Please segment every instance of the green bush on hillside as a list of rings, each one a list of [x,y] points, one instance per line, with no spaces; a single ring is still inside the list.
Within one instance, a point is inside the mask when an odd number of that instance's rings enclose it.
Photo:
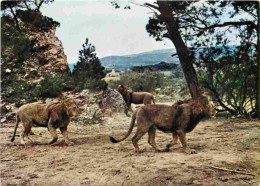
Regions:
[[[116,88],[119,84],[125,85],[134,91],[142,91],[151,92],[155,90],[157,88],[161,88],[165,86],[165,77],[163,74],[159,73],[148,72],[146,73],[131,73],[123,75],[118,81],[110,81],[109,83],[109,87],[112,88]]]
[[[2,87],[1,96],[3,100],[5,100],[10,103],[15,103],[15,105],[19,107],[20,106],[25,103],[28,103],[37,101],[38,93],[37,89],[35,84],[31,84],[21,79],[15,74],[12,74],[1,78],[3,79],[2,80]]]

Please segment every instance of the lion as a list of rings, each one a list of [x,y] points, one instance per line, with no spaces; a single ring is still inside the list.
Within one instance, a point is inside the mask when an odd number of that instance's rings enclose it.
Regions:
[[[151,93],[147,92],[134,92],[128,88],[129,87],[123,85],[119,85],[117,88],[117,90],[122,96],[125,101],[127,106],[126,115],[131,106],[131,103],[138,104],[145,104],[143,105],[151,104],[155,104],[154,96]]]
[[[56,129],[59,128],[64,138],[67,145],[73,145],[73,142],[69,141],[68,135],[67,128],[70,122],[72,116],[77,116],[79,111],[77,105],[73,99],[68,99],[66,100],[62,100],[57,103],[47,104],[40,104],[36,103],[28,104],[22,106],[17,110],[16,119],[16,123],[13,136],[11,142],[15,140],[16,133],[19,122],[22,121],[23,125],[23,130],[21,136],[21,144],[25,146],[24,137],[28,137],[29,140],[32,141],[28,136],[30,132],[33,125],[43,127],[47,127],[53,139],[47,144],[53,144],[59,139],[56,133]]]
[[[133,144],[137,153],[140,153],[138,142],[142,136],[148,132],[148,143],[153,147],[155,151],[169,151],[173,145],[177,144],[178,138],[180,139],[182,146],[182,151],[188,153],[194,152],[187,148],[186,137],[186,133],[191,132],[202,119],[209,118],[212,114],[212,107],[210,103],[206,97],[202,96],[202,97],[196,100],[191,99],[182,101],[179,101],[171,106],[167,105],[160,104],[148,105],[143,106],[136,110],[133,114],[129,129],[127,133],[124,137],[118,140],[110,136],[110,141],[113,143],[117,143],[122,141],[126,139],[131,133],[134,127],[136,120],[137,122],[137,128],[136,133],[132,139]],[[167,144],[165,150],[159,150],[155,143],[155,139],[156,129],[157,129],[166,133],[172,133],[173,137],[173,143]]]

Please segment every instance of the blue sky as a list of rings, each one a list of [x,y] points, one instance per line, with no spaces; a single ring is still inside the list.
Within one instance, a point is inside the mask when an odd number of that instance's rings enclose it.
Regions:
[[[96,47],[96,53],[99,58],[112,55],[122,55],[139,53],[152,50],[173,48],[173,44],[169,41],[156,42],[154,38],[150,37],[146,31],[145,27],[151,14],[151,10],[147,8],[133,5],[131,5],[132,10],[116,9],[110,5],[110,1],[100,0],[92,1],[88,0],[82,1],[67,1],[55,0],[55,2],[51,4],[43,6],[41,9],[44,15],[51,17],[55,20],[60,22],[60,26],[56,31],[56,36],[61,40],[69,63],[75,63],[78,59],[78,51],[82,49],[82,45],[88,36],[90,42]]]

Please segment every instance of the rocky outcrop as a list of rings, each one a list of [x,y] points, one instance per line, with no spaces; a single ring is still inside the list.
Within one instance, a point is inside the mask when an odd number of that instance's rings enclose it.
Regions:
[[[54,27],[48,32],[32,32],[29,39],[34,42],[33,49],[34,50],[36,55],[32,57],[28,60],[25,63],[25,73],[24,78],[28,80],[38,81],[50,75],[58,75],[69,71],[69,67],[67,61],[67,56],[65,55],[63,47],[61,42],[55,35],[56,28]]]
[[[79,93],[74,93],[74,94],[70,92],[63,93],[63,97],[74,98],[81,111],[81,114],[77,117],[73,118],[73,120],[76,124],[83,125],[95,124],[102,123],[106,117],[112,117],[114,114],[121,113],[123,114],[126,108],[126,103],[125,103],[121,94],[114,89],[109,89],[103,92],[91,91],[86,89]]]
[[[107,89],[107,90],[103,92],[102,102],[101,104],[104,109],[109,109],[113,113],[115,112],[124,113],[127,107],[125,102],[122,96],[117,90],[113,89]]]

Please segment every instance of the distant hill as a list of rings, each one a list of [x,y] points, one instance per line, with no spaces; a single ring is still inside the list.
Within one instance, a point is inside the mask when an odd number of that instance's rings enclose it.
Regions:
[[[147,71],[171,71],[177,68],[179,64],[173,63],[160,62],[160,63],[153,65],[137,66],[132,67],[130,68],[132,71],[141,73]]]
[[[178,63],[179,65],[179,60],[176,56],[172,57],[171,55],[175,53],[176,53],[174,49],[165,49],[161,50],[156,50],[142,53],[129,55],[119,56],[109,56],[101,58],[100,59],[101,62],[103,66],[107,69],[124,70],[132,68],[130,67],[139,66],[152,65],[157,64],[163,61],[169,63]],[[75,64],[69,64],[70,69],[72,70]]]
[[[156,50],[142,53],[129,55],[119,56],[110,56],[102,58],[100,58],[100,60],[103,66],[108,69],[123,70],[129,69],[132,67],[137,66],[141,66],[152,65],[157,64],[163,61],[169,63],[179,63],[179,59],[175,56],[175,57],[170,56],[175,53],[174,49],[164,49],[162,50]]]
[[[147,52],[136,54],[120,56],[109,56],[101,58],[100,59],[101,62],[103,66],[107,69],[124,70],[129,69],[135,66],[141,66],[154,65],[160,63],[160,62],[173,63],[179,64],[180,63],[178,58],[176,54],[173,58],[171,55],[176,53],[175,49],[163,49],[161,50],[155,50]],[[224,48],[219,46],[216,46],[216,48],[222,48],[222,54],[218,56],[221,57],[223,54],[224,56],[227,51],[228,50]],[[227,47],[228,49],[234,51],[236,47],[235,45],[231,45]],[[198,56],[199,52],[203,52],[202,49],[204,48],[202,48],[196,51],[196,52]],[[69,64],[70,69],[72,70],[75,64]]]

